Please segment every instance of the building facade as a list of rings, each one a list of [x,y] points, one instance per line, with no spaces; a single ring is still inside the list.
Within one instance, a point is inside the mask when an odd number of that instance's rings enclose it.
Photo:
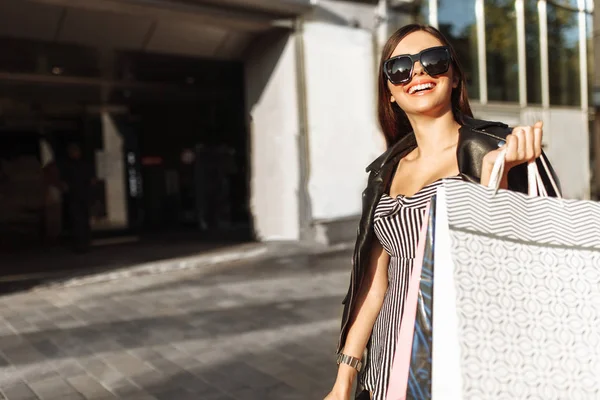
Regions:
[[[295,31],[296,56],[303,57],[297,75],[304,94],[298,97],[302,103],[299,124],[300,149],[305,149],[307,162],[301,162],[298,182],[303,186],[299,216],[307,232],[306,237],[326,241],[352,234],[360,206],[359,195],[366,177],[362,169],[383,147],[374,115],[376,69],[379,51],[390,34],[399,27],[410,22],[428,23],[439,28],[453,43],[466,70],[470,99],[476,117],[506,122],[511,125],[532,124],[537,120],[544,121],[544,148],[557,171],[566,197],[586,199],[592,195],[590,149],[591,127],[594,114],[590,100],[590,86],[593,75],[593,2],[582,0],[443,0],[356,2],[349,1],[318,0],[311,14],[302,18],[301,28]],[[260,198],[260,191],[254,191],[255,201]]]
[[[437,26],[455,45],[467,74],[469,92],[476,117],[502,121],[514,125],[543,120],[546,152],[559,174],[566,197],[589,198],[592,192],[590,127],[595,112],[591,111],[593,4],[590,0],[237,0],[160,1],[108,0],[0,0],[0,39],[13,57],[0,57],[0,141],[10,137],[1,132],[30,132],[39,143],[37,159],[59,158],[65,130],[82,137],[100,185],[94,226],[97,232],[164,230],[183,225],[203,230],[211,216],[224,225],[247,224],[250,236],[257,240],[298,240],[332,243],[353,238],[361,205],[361,195],[367,177],[364,168],[386,148],[376,120],[376,79],[380,48],[396,28],[413,21]],[[13,215],[1,203],[0,226]]]

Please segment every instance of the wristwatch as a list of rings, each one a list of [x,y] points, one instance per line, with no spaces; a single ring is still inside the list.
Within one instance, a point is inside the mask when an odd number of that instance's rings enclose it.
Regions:
[[[346,364],[350,366],[360,372],[360,371],[362,367],[362,363],[360,359],[341,353],[340,353],[337,358],[337,363],[338,365],[342,363]]]

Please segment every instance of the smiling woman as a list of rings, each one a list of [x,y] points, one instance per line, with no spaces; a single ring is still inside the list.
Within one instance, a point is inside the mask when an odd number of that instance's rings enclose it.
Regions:
[[[524,163],[542,156],[542,123],[512,129],[503,123],[473,120],[468,98],[466,79],[455,50],[442,33],[430,26],[412,24],[399,29],[388,40],[382,51],[378,82],[378,109],[379,121],[389,148],[367,168],[371,172],[367,188],[363,194],[363,210],[356,243],[350,287],[346,296],[338,352],[338,374],[333,389],[325,400],[349,400],[356,373],[360,372],[357,399],[385,400],[406,296],[425,208],[439,185],[448,179],[487,184],[494,164],[499,155],[506,151],[506,167],[501,186],[511,190],[522,191],[527,189],[527,171]]]
[[[391,36],[382,52],[381,62],[383,66],[378,80],[379,90],[378,108],[379,118],[388,145],[394,143],[412,130],[411,126],[408,120],[408,114],[401,103],[395,103],[394,92],[406,89],[411,89],[411,85],[422,83],[433,85],[437,84],[435,77],[440,78],[442,84],[448,83],[443,76],[450,68],[454,75],[452,85],[454,90],[449,93],[455,106],[454,115],[456,119],[460,121],[463,115],[472,116],[467,94],[465,76],[454,49],[440,32],[431,27],[423,26],[423,30],[419,29],[414,32],[413,39],[409,39],[413,48],[425,48],[412,56],[399,54],[400,49],[395,44],[399,42],[406,34],[403,29],[398,30]],[[404,83],[409,83],[407,87],[401,88]],[[413,74],[420,76],[413,80]],[[423,45],[417,42],[424,39]],[[407,105],[409,111],[413,106]],[[425,83],[423,79],[430,80]]]

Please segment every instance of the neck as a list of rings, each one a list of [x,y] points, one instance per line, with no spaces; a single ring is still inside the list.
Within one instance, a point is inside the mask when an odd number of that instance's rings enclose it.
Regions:
[[[434,157],[445,150],[449,148],[453,147],[457,144],[460,125],[454,118],[452,111],[448,110],[443,115],[430,116],[421,114],[417,115],[407,115],[413,129],[418,147],[417,152],[417,157]]]

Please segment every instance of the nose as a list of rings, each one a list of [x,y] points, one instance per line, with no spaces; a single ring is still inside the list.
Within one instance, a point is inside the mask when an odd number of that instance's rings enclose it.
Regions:
[[[425,71],[423,67],[420,62],[421,61],[415,61],[413,69],[413,76],[424,75],[425,73]]]

